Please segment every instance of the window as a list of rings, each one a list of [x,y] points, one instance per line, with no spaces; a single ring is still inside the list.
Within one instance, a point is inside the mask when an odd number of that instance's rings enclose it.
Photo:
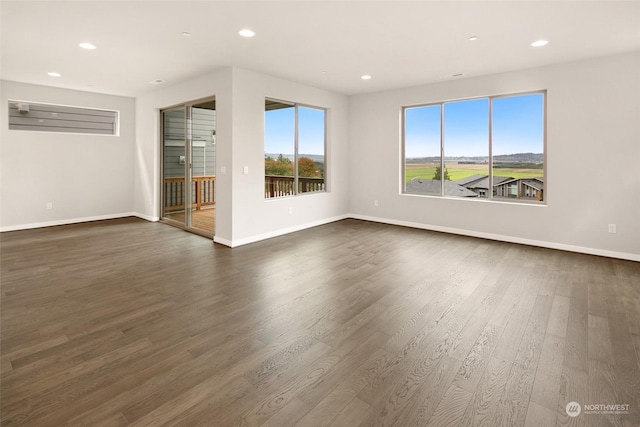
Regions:
[[[404,156],[403,189],[405,194],[414,194],[483,199],[544,201],[545,181],[544,177],[545,145],[545,91],[507,96],[496,96],[403,108],[403,140]]]
[[[325,143],[326,113],[324,109],[275,100],[265,99],[265,198],[285,197],[304,193],[319,192],[325,191]]]
[[[9,101],[9,130],[16,130],[91,134],[108,135],[118,135],[118,111],[113,111],[96,109],[17,101]]]

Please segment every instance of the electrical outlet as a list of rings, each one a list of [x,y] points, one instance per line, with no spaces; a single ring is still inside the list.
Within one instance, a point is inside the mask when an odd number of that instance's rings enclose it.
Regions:
[[[46,205],[46,209],[49,210],[53,209],[53,203],[51,202],[47,202]]]
[[[292,215],[293,213],[293,208],[291,207],[289,207],[288,210],[289,215]]]
[[[608,232],[612,234],[616,234],[617,233],[617,229],[616,224],[609,224],[608,227]]]
[[[378,200],[374,200],[374,206],[377,207],[379,206],[379,202]]]

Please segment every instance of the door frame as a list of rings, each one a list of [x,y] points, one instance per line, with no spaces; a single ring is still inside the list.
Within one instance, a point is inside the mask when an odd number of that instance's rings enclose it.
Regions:
[[[175,105],[165,108],[159,109],[160,121],[160,131],[159,135],[160,155],[160,182],[159,191],[160,195],[159,199],[160,205],[160,221],[167,224],[204,237],[213,238],[216,233],[201,229],[191,226],[191,220],[192,198],[193,198],[191,182],[193,177],[192,158],[192,108],[198,104],[215,101],[215,95],[207,97]],[[165,149],[164,126],[164,113],[182,109],[185,111],[185,127],[184,131],[185,139],[185,168],[184,172],[185,186],[184,184],[185,192],[184,196],[185,200],[185,220],[182,222],[166,217],[164,212],[165,206],[165,172],[164,161]],[[217,180],[214,184],[214,193],[217,189]]]

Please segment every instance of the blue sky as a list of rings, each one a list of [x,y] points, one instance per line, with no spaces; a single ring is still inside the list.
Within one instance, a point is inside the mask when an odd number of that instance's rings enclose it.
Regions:
[[[518,96],[493,98],[493,155],[529,152],[543,153],[543,94],[531,94]],[[445,103],[445,123],[444,128],[445,156],[488,156],[489,122],[488,118],[489,102],[487,98]],[[405,154],[406,158],[440,156],[440,105],[405,109]]]
[[[292,155],[294,152],[294,107],[267,111],[265,113],[265,153],[279,153]],[[298,107],[298,123],[299,133],[298,138],[299,150],[299,154],[307,154],[324,155],[324,110],[316,109],[305,107]]]
[[[444,153],[445,157],[456,156],[488,156],[489,126],[488,116],[489,112],[489,101],[487,98],[456,102],[446,103],[444,107]]]

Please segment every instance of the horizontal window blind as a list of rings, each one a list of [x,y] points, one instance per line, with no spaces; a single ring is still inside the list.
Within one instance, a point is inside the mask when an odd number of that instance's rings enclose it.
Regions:
[[[9,130],[18,130],[75,133],[109,135],[118,135],[118,111],[113,111],[96,109],[17,101],[9,101]]]

